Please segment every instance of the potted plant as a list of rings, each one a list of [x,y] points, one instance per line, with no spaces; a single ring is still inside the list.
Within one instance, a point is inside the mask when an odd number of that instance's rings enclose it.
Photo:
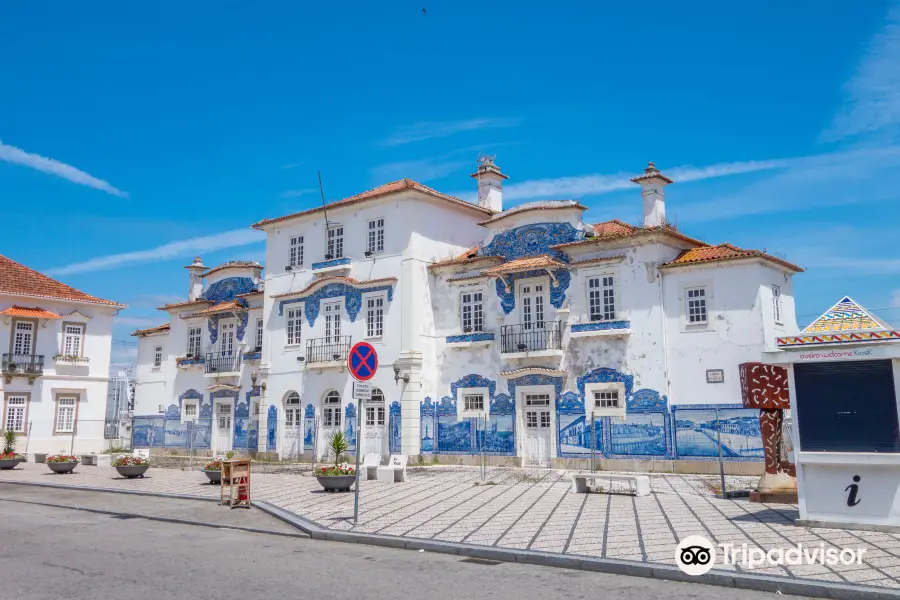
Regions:
[[[208,478],[211,484],[221,484],[221,477],[222,461],[218,459],[207,463],[203,469],[203,471]]]
[[[25,456],[15,452],[16,439],[18,435],[16,431],[12,430],[4,430],[2,435],[3,439],[3,448],[0,454],[0,469],[5,470],[12,469],[21,462],[25,462]]]
[[[52,471],[58,474],[63,474],[72,472],[79,462],[77,456],[62,454],[48,456],[45,462]]]
[[[112,466],[116,469],[120,476],[127,478],[143,478],[145,472],[149,469],[150,465],[149,459],[136,456],[125,455],[117,458],[113,461]]]
[[[334,456],[334,465],[321,467],[315,470],[315,477],[325,491],[349,491],[356,479],[356,473],[355,468],[345,462],[341,463],[344,454],[349,448],[349,441],[343,432],[337,431],[328,438],[328,446]]]

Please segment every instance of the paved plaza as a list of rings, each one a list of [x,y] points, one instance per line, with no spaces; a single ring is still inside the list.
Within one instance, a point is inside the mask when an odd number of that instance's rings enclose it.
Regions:
[[[362,482],[360,494],[360,515],[357,531],[516,549],[524,549],[674,565],[674,547],[684,536],[701,535],[718,543],[746,544],[766,550],[803,545],[867,549],[861,565],[832,565],[776,566],[752,569],[751,573],[900,589],[900,534],[797,527],[792,522],[799,516],[795,505],[750,503],[746,499],[724,500],[715,496],[717,476],[670,474],[650,474],[652,494],[645,497],[606,493],[572,494],[566,471],[493,468],[485,474],[478,467],[436,466],[409,468],[407,483]],[[144,479],[124,480],[110,467],[79,466],[72,475],[53,475],[45,465],[25,463],[13,471],[0,471],[0,480],[218,498],[219,486],[209,485],[203,472],[153,468]],[[266,473],[272,468],[264,465],[252,474],[252,495],[331,529],[352,530],[353,493],[325,493],[309,472]],[[731,477],[728,486],[748,488],[755,484],[756,477]],[[723,566],[719,560],[716,569],[744,571],[740,566]]]

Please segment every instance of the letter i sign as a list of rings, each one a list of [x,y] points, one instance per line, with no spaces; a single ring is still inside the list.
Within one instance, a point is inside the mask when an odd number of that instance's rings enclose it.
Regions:
[[[348,368],[352,377],[358,381],[367,381],[373,378],[378,368],[378,361],[377,354],[374,347],[370,344],[366,342],[359,342],[352,347],[348,356]]]

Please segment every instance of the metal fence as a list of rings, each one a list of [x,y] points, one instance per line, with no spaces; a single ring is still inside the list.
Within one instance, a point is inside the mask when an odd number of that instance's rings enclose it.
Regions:
[[[550,323],[505,325],[500,328],[501,353],[515,353],[519,352],[561,349],[562,337],[562,330],[560,321]]]

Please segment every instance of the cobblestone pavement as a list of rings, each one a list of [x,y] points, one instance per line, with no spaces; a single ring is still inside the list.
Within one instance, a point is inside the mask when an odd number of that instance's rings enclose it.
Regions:
[[[797,527],[792,522],[799,516],[795,505],[749,503],[746,499],[726,500],[715,497],[718,477],[674,474],[650,474],[652,494],[646,497],[605,493],[572,494],[565,470],[494,468],[484,477],[478,467],[439,466],[408,468],[408,482],[394,485],[373,481],[361,482],[359,531],[508,548],[527,549],[674,565],[674,546],[687,535],[701,535],[716,542],[768,549],[802,545],[866,549],[862,564],[782,566],[752,569],[752,573],[885,587],[900,588],[900,534]],[[43,464],[24,463],[13,471],[0,471],[0,481],[26,481],[72,486],[218,497],[219,487],[208,484],[203,472],[152,468],[144,479],[122,480],[111,467],[79,466],[72,475],[55,475]],[[309,473],[277,474],[253,472],[251,494],[329,528],[352,529],[353,494],[325,493]],[[730,477],[729,488],[755,485],[756,477]],[[718,559],[716,569],[745,571],[740,565],[723,565]]]

